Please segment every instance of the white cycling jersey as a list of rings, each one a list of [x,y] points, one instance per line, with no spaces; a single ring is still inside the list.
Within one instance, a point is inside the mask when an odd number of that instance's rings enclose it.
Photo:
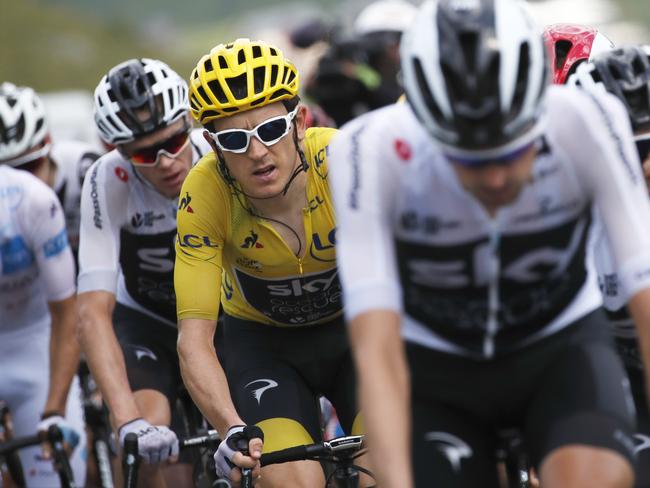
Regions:
[[[74,264],[67,237],[63,212],[56,195],[46,184],[27,172],[0,165],[0,334],[32,328],[48,329],[49,323],[48,302],[63,300],[75,293]]]
[[[453,168],[407,104],[396,104],[369,114],[345,126],[331,148],[331,178],[338,218],[337,254],[348,320],[368,310],[385,309],[403,312],[403,336],[410,341],[438,350],[485,358],[517,348],[558,331],[601,305],[597,284],[585,260],[593,203],[598,208],[612,245],[619,276],[629,296],[650,285],[650,207],[627,115],[621,103],[610,95],[592,95],[567,87],[550,87],[545,102],[546,129],[539,155],[534,163],[532,178],[512,204],[502,207],[492,219],[478,201],[461,187]]]
[[[176,305],[173,282],[173,269],[175,257],[176,217],[179,198],[169,199],[158,192],[136,172],[131,163],[125,160],[116,149],[99,159],[88,171],[82,188],[79,263],[79,293],[102,290],[115,294],[117,302],[147,314],[170,325],[176,326]],[[193,164],[212,149],[202,136],[202,129],[191,132],[192,158]]]
[[[50,317],[47,303],[68,298],[75,293],[75,272],[73,256],[68,242],[63,211],[56,194],[44,182],[27,172],[0,164],[0,399],[5,400],[11,409],[15,435],[19,437],[33,435],[46,401],[50,379],[49,365]],[[76,378],[71,385],[66,411],[66,418],[80,436],[80,442],[70,460],[76,482],[84,485],[86,452],[83,413],[78,383]],[[39,446],[21,450],[19,454],[24,468],[27,486],[56,487],[60,484],[50,460],[43,458]]]
[[[50,159],[57,168],[53,187],[63,207],[66,223],[66,227],[70,244],[73,250],[78,250],[80,218],[80,205],[81,189],[85,173],[92,164],[99,158],[100,154],[93,145],[77,141],[68,140],[54,142],[50,151]]]

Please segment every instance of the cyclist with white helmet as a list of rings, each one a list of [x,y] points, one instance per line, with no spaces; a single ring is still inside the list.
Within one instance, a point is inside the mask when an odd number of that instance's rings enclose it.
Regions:
[[[89,144],[80,141],[68,140],[51,140],[49,126],[42,101],[35,91],[27,87],[18,87],[5,81],[0,87],[0,123],[7,127],[17,124],[24,124],[24,130],[17,131],[11,144],[12,150],[17,155],[3,163],[32,173],[43,181],[55,191],[63,207],[68,237],[73,253],[77,254],[80,217],[79,207],[82,182],[86,171],[99,156],[97,150]]]
[[[74,258],[68,243],[63,212],[54,192],[38,179],[26,172],[14,169],[2,161],[16,157],[16,134],[27,128],[20,122],[5,126],[5,118],[0,129],[0,369],[0,398],[11,408],[15,436],[32,436],[38,431],[47,431],[50,425],[57,424],[73,451],[71,465],[76,483],[84,484],[86,446],[83,413],[78,382],[73,380],[79,360],[79,347],[75,338],[76,318]],[[50,459],[42,455],[38,447],[19,451],[27,486],[60,487],[59,479]]]
[[[322,107],[325,111],[339,126],[361,113],[393,103],[403,92],[398,80],[399,62],[399,43],[402,33],[414,19],[416,6],[404,0],[379,0],[365,7],[354,21],[352,34],[349,38],[338,33],[338,29],[331,28],[326,36],[330,46],[320,59],[313,75],[307,80],[305,93]],[[308,24],[305,29],[311,33],[316,30]]]
[[[176,416],[172,414],[181,381],[176,352],[176,318],[173,285],[174,244],[176,232],[176,216],[181,186],[193,163],[210,149],[199,131],[192,131],[185,81],[162,61],[144,58],[128,60],[112,68],[100,81],[95,91],[95,118],[102,140],[117,147],[99,159],[89,170],[82,189],[79,268],[80,339],[91,371],[107,404],[121,445],[127,433],[137,433],[139,440],[139,452],[147,464],[142,467],[141,478],[151,486],[159,486],[163,483],[163,473],[158,464],[178,455],[178,438],[168,427]],[[188,471],[178,476],[186,476],[179,481],[168,468],[164,474],[169,485],[178,486],[191,481]],[[189,197],[183,197],[180,204],[189,205]]]
[[[614,334],[618,351],[622,359],[629,377],[637,413],[638,430],[635,436],[638,465],[636,487],[650,487],[650,412],[644,388],[645,370],[633,320],[626,305],[626,293],[621,284],[608,238],[601,225],[596,234],[594,255],[600,289],[603,295],[604,306]],[[634,138],[648,188],[650,189],[650,46],[627,46],[596,56],[590,63],[582,65],[568,82],[596,92],[606,91],[616,96],[625,105],[634,134]]]
[[[576,70],[580,64],[590,60],[598,54],[612,50],[615,46],[606,36],[594,28],[577,24],[559,23],[547,26],[543,33],[546,46],[550,56],[553,75],[553,82],[557,84],[565,84]]]
[[[68,232],[78,235],[78,226],[72,225],[79,209],[72,202],[78,181],[72,181],[67,186],[67,177],[89,151],[85,144],[63,141],[52,144],[42,102],[32,89],[5,82],[0,87],[0,165],[28,171],[52,187],[70,187],[70,199],[58,194],[60,202],[52,202],[50,189],[39,195],[44,186],[30,177],[17,176],[6,170],[7,181],[2,181],[0,189],[0,255],[3,259],[0,280],[0,364],[7,374],[0,382],[0,399],[7,401],[14,414],[17,435],[31,435],[36,432],[38,419],[42,418],[37,430],[44,431],[52,424],[57,424],[77,447],[72,458],[72,465],[77,482],[83,482],[85,475],[84,462],[86,443],[79,385],[75,374],[79,359],[79,349],[75,334],[77,310],[74,295],[74,260],[70,268],[67,256],[70,251]],[[41,458],[36,448],[21,453],[29,486],[58,486],[58,478],[48,459]],[[47,247],[47,251],[39,247],[39,243]],[[58,284],[53,277],[60,279]]]
[[[342,314],[341,292],[336,265],[336,227],[328,177],[328,143],[337,131],[327,128],[305,128],[305,108],[300,104],[298,71],[277,47],[262,41],[238,39],[231,43],[218,45],[200,59],[190,78],[190,100],[193,116],[205,127],[204,136],[213,149],[191,171],[181,190],[192,202],[179,208],[174,282],[178,300],[179,333],[178,348],[183,378],[196,404],[224,439],[214,457],[219,474],[238,481],[241,467],[257,467],[262,448],[267,452],[319,441],[322,437],[318,399],[322,394],[333,403],[345,432],[360,434],[360,416],[356,407],[354,374]],[[314,460],[268,466],[261,470],[261,487],[315,487],[324,485],[323,468]],[[223,309],[224,346],[216,354],[210,339],[214,336],[220,305]],[[236,447],[241,441],[250,448],[246,457]]]
[[[426,2],[402,41],[401,54],[407,104],[398,104],[370,113],[346,126],[331,146],[331,174],[338,221],[338,260],[371,457],[381,486],[406,488],[414,486],[498,487],[494,456],[498,432],[505,427],[519,428],[543,487],[631,487],[634,479],[634,410],[627,379],[607,326],[595,277],[586,263],[592,210],[596,206],[602,215],[632,315],[636,318],[642,345],[650,339],[650,207],[627,116],[621,103],[609,94],[594,95],[568,86],[548,86],[549,67],[542,37],[523,2],[516,0],[443,0]]]

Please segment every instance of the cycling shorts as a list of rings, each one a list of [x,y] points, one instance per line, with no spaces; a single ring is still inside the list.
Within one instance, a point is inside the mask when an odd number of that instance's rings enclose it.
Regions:
[[[171,427],[180,437],[194,434],[187,429],[200,427],[201,417],[196,407],[191,402],[183,386],[176,347],[177,337],[177,329],[138,311],[117,303],[113,315],[114,329],[124,356],[129,384],[132,391],[150,389],[162,393],[168,400],[172,413]],[[187,419],[192,418],[192,426],[188,425]],[[181,461],[188,459],[187,455],[182,455]]]
[[[264,452],[270,452],[297,445],[320,441],[322,437],[319,396],[323,395],[333,404],[345,433],[358,434],[361,430],[355,395],[355,376],[345,326],[342,318],[328,323],[307,327],[291,328],[276,327],[236,318],[226,315],[224,319],[224,347],[226,358],[224,366],[233,400],[240,415],[247,424],[257,424],[265,433]]]
[[[412,389],[414,469],[417,486],[497,487],[496,453],[499,432],[512,428],[520,430],[532,464],[538,469],[548,454],[566,445],[579,444],[612,450],[635,466],[634,444],[635,414],[628,380],[609,333],[603,312],[599,310],[585,316],[561,331],[524,349],[486,361],[477,361],[428,349],[407,343],[407,353],[411,367]]]

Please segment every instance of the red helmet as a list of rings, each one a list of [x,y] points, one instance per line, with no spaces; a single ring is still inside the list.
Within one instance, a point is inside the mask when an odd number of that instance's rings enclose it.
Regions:
[[[553,24],[546,27],[544,31],[544,39],[552,62],[553,82],[557,84],[564,84],[580,63],[589,60],[594,56],[600,53],[612,50],[614,46],[610,40],[596,29],[576,24]]]

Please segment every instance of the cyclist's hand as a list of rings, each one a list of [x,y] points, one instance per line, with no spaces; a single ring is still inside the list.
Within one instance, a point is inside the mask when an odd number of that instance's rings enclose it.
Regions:
[[[130,433],[135,433],[138,438],[138,454],[147,463],[160,463],[169,460],[171,463],[177,460],[179,449],[179,443],[175,433],[165,426],[155,426],[141,418],[130,421],[119,428],[119,435],[120,445],[123,446],[126,435]]]
[[[45,415],[37,425],[37,432],[42,438],[46,438],[48,430],[52,425],[56,425],[61,432],[63,438],[64,446],[69,455],[71,454],[78,445],[80,441],[80,435],[61,415],[55,414]],[[47,443],[43,443],[43,453],[44,457],[49,458],[51,457],[51,446]]]
[[[231,427],[228,431],[225,438],[220,444],[214,456],[216,471],[218,476],[232,481],[238,483],[241,478],[241,470],[237,468],[253,468],[253,479],[258,477],[260,473],[260,467],[259,460],[261,456],[264,436],[262,430],[256,426],[247,426],[241,425]],[[247,449],[249,453],[247,456],[240,451]]]

